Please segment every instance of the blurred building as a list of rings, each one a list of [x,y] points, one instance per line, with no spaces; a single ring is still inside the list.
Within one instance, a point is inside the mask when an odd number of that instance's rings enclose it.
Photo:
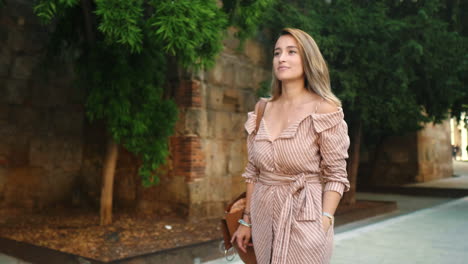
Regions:
[[[453,155],[454,159],[459,160],[468,160],[468,132],[467,125],[464,121],[467,115],[463,113],[460,120],[463,120],[459,122],[454,118],[450,119],[451,133],[451,143],[453,150]]]

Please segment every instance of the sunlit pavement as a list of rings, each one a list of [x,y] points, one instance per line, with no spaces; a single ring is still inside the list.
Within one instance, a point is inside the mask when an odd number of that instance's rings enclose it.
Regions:
[[[467,263],[468,255],[468,197],[467,197],[397,217],[342,233],[335,236],[335,249],[331,264],[351,263],[371,264],[442,264],[446,263],[455,264]]]
[[[335,234],[335,247],[331,264],[347,264],[351,263],[368,264],[443,264],[447,263],[454,264],[467,263],[468,255],[468,197],[447,202],[428,208],[419,210],[361,226],[356,228],[340,227],[348,230]],[[223,259],[205,262],[207,264],[239,264],[244,263],[237,258],[233,261],[229,262]]]

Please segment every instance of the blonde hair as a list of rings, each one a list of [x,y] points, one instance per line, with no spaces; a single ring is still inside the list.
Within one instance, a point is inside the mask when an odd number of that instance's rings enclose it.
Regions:
[[[335,104],[341,107],[341,102],[333,93],[331,89],[329,73],[326,63],[316,43],[312,37],[302,30],[290,28],[286,28],[281,31],[280,36],[286,35],[290,35],[297,41],[299,53],[301,57],[304,70],[305,80],[305,89],[315,93],[326,100]],[[277,79],[274,73],[274,68],[273,70],[271,87],[272,95],[271,101],[277,100],[282,95],[282,85],[281,81]]]

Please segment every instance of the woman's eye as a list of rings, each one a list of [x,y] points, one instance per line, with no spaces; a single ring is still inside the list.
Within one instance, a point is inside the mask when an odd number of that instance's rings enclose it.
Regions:
[[[279,52],[274,52],[274,56],[278,56],[279,54]]]
[[[292,50],[288,52],[290,53],[288,54],[295,54],[297,52],[293,50]]]

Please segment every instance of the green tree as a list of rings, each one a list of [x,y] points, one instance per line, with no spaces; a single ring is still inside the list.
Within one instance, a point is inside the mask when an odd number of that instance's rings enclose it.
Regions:
[[[222,49],[222,41],[226,28],[231,25],[239,26],[239,37],[246,38],[251,32],[252,25],[257,23],[260,15],[273,1],[269,0],[246,1],[234,0],[225,0],[222,4],[214,0],[39,0],[33,10],[47,24],[54,20],[56,25],[51,44],[54,51],[62,48],[78,50],[80,55],[76,59],[78,72],[77,82],[88,94],[86,104],[87,115],[90,120],[102,120],[106,125],[108,136],[107,152],[103,170],[103,186],[101,196],[101,224],[109,224],[112,220],[112,188],[119,144],[138,156],[142,162],[139,173],[145,186],[149,186],[160,182],[154,171],[164,163],[168,154],[168,137],[172,134],[177,117],[176,105],[164,89],[167,60],[175,60],[178,65],[193,71],[212,66],[216,56]],[[240,24],[241,17],[247,19],[246,24]]]

